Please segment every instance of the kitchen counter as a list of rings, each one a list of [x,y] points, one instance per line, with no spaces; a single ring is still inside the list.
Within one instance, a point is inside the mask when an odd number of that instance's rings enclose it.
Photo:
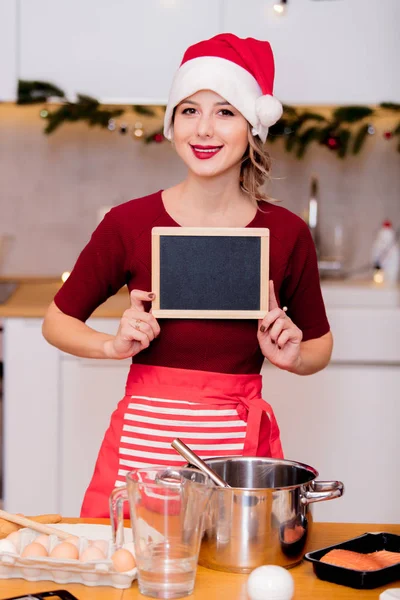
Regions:
[[[342,281],[322,280],[322,290],[326,306],[333,308],[400,308],[400,285],[391,286],[379,285],[369,281],[346,280]],[[0,283],[14,281],[18,283],[18,287],[8,300],[0,306],[0,317],[23,318],[42,318],[58,290],[62,284],[60,279],[52,278],[41,278],[37,277],[27,278],[18,277],[14,278],[0,277]],[[116,295],[110,298],[93,313],[92,318],[119,318],[129,305],[128,293],[125,285]]]
[[[16,289],[9,299],[4,303],[0,305],[0,317],[7,318],[41,318],[45,315],[47,308],[62,285],[61,279],[25,278],[20,280],[12,278],[0,278],[0,282],[17,281],[18,285]],[[93,313],[92,317],[97,318],[116,318],[121,317],[123,313],[129,306],[129,298],[126,286],[124,286],[116,295],[110,298]]]
[[[305,561],[290,570],[295,582],[295,594],[292,600],[359,600],[378,599],[380,594],[384,589],[400,587],[400,582],[395,582],[384,587],[371,590],[358,590],[319,580],[314,574],[311,563]],[[58,584],[51,582],[29,582],[18,579],[0,580],[0,600],[10,597],[30,593],[60,589],[66,589],[81,600],[137,600],[146,598],[139,593],[136,580],[128,590],[120,590],[109,587],[89,587],[79,584]],[[234,574],[215,571],[199,566],[197,574],[194,593],[189,598],[193,600],[221,600],[227,598],[231,600],[247,600],[246,585],[247,575]],[[385,531],[400,535],[400,525],[386,525],[327,523],[314,523],[312,538],[309,542],[309,550],[313,550],[337,543],[362,534],[367,531]],[[86,520],[92,523],[107,523],[107,520]],[[75,523],[80,521],[76,519],[67,519],[63,521]]]

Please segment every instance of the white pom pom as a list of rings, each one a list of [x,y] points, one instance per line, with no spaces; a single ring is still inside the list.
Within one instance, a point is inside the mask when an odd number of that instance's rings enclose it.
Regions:
[[[279,100],[271,95],[265,95],[257,98],[255,106],[256,113],[262,125],[266,127],[269,127],[273,125],[279,120],[282,115],[283,111],[282,105]]]

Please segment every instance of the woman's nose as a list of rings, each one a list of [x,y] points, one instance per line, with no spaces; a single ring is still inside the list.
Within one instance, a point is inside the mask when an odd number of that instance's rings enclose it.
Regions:
[[[213,122],[211,117],[209,117],[202,115],[198,121],[197,126],[197,135],[200,137],[212,137],[213,133]]]

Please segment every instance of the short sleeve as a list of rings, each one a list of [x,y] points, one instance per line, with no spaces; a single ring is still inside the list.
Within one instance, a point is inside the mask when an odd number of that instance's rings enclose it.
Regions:
[[[286,272],[280,291],[281,306],[288,306],[288,314],[292,320],[303,332],[303,341],[320,337],[329,332],[330,328],[327,318],[321,290],[315,246],[307,225],[303,223],[299,231],[293,249],[290,255]]]
[[[64,313],[85,322],[96,308],[117,292],[127,281],[128,275],[125,268],[126,252],[111,210],[104,218],[92,235],[90,240],[81,253],[69,277],[55,296],[54,301],[58,308]]]

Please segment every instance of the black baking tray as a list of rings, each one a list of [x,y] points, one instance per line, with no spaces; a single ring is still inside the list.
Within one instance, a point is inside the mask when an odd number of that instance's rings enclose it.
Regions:
[[[358,571],[324,563],[319,560],[329,551],[335,549],[344,549],[367,554],[376,551],[385,550],[393,552],[400,552],[400,536],[383,532],[381,533],[366,533],[358,537],[350,539],[339,544],[331,546],[311,552],[305,554],[304,558],[313,564],[314,573],[321,579],[334,583],[358,589],[371,589],[382,586],[400,579],[400,563],[386,567],[376,571]]]

